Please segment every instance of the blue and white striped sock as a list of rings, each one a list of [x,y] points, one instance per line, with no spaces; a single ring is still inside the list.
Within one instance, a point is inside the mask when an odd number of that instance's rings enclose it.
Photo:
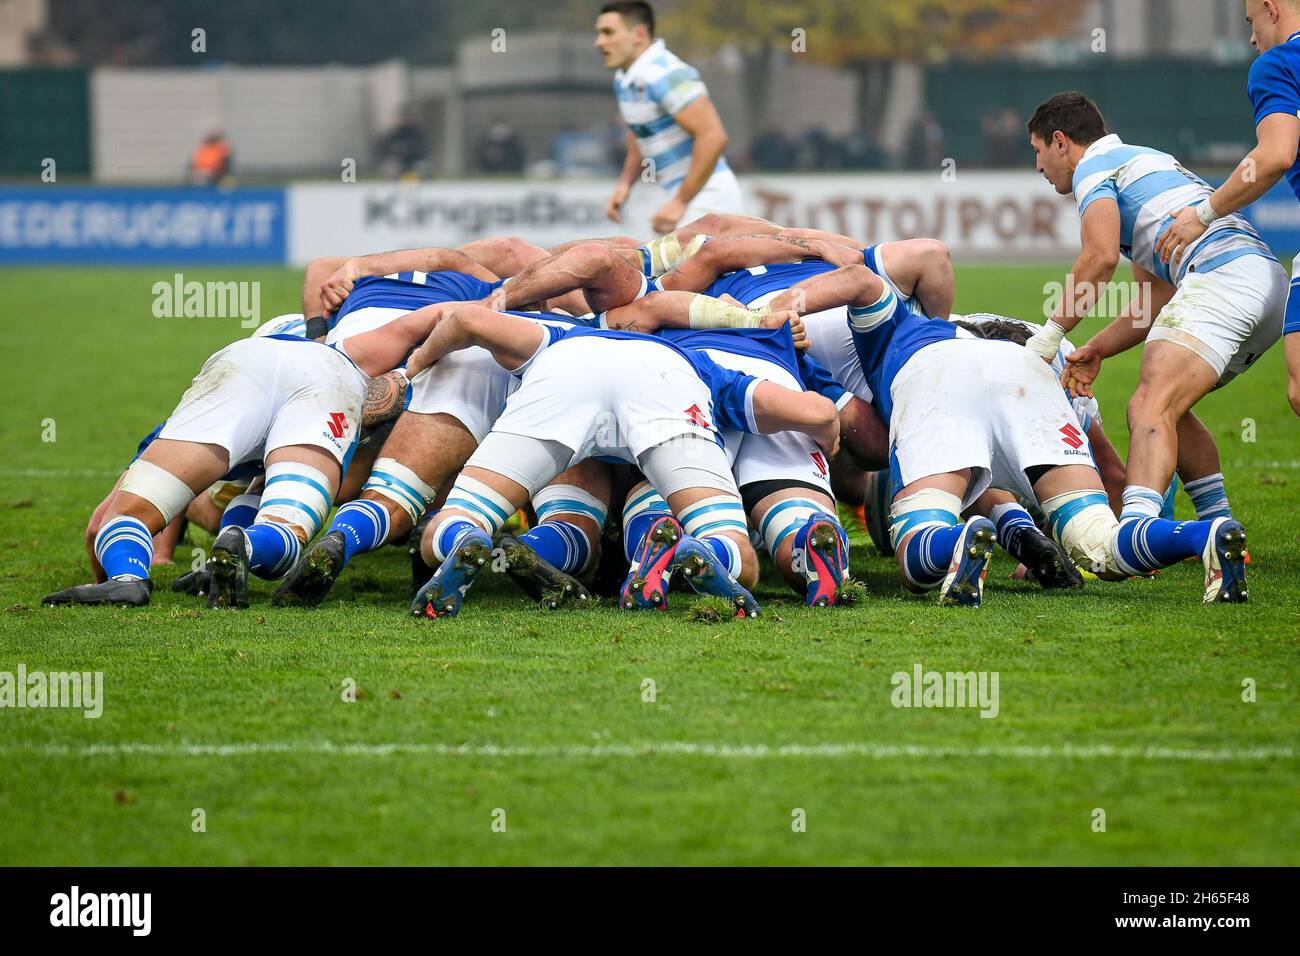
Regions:
[[[301,543],[289,526],[281,522],[263,521],[253,525],[246,530],[248,549],[249,570],[261,578],[274,580],[284,576],[297,561],[301,550]]]
[[[712,536],[699,539],[712,550],[733,580],[737,579],[742,567],[740,550],[736,542],[729,538],[722,536]]]
[[[1020,536],[1025,530],[1036,531],[1037,527],[1028,511],[1017,503],[1006,503],[993,507],[990,516],[995,523],[998,543],[1004,550],[1013,555],[1017,555]]]
[[[1121,516],[1121,520],[1133,517],[1160,517],[1164,497],[1160,492],[1150,488],[1134,485],[1127,485],[1123,492],[1123,504]]]
[[[542,522],[526,533],[520,536],[520,540],[526,543],[541,557],[561,571],[570,574],[577,574],[586,568],[591,556],[591,545],[585,533],[575,524],[558,520]]]
[[[153,551],[152,537],[146,525],[138,519],[126,516],[119,516],[104,523],[97,534],[94,543],[95,554],[109,580],[145,580],[149,578]]]
[[[1122,569],[1131,574],[1144,574],[1171,566],[1189,557],[1200,557],[1208,540],[1212,521],[1191,521],[1179,522],[1159,518],[1133,517],[1123,519],[1115,533],[1113,550]]]
[[[434,556],[438,562],[444,561],[454,551],[462,539],[469,533],[482,530],[478,525],[464,518],[453,517],[443,522],[438,529],[433,539],[433,548]]]
[[[223,512],[221,518],[219,530],[234,526],[247,529],[253,524],[260,506],[261,498],[260,494],[242,494],[232,499]]]
[[[904,551],[903,571],[909,581],[921,588],[933,588],[941,583],[948,570],[958,540],[964,528],[962,524],[945,527],[936,525],[924,528],[912,536],[906,544]]]
[[[341,532],[344,540],[343,565],[347,564],[356,554],[379,548],[387,540],[390,526],[390,517],[387,510],[379,503],[364,499],[358,499],[341,506],[334,515],[328,530]]]
[[[1198,520],[1210,520],[1221,517],[1232,518],[1232,513],[1225,487],[1225,479],[1223,473],[1216,473],[1205,477],[1188,482],[1184,486],[1195,507]]]

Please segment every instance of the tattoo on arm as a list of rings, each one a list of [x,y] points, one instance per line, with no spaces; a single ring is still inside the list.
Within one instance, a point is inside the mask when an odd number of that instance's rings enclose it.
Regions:
[[[371,427],[394,419],[401,413],[405,389],[402,387],[399,376],[391,372],[373,379],[367,388],[363,409],[363,427]]]

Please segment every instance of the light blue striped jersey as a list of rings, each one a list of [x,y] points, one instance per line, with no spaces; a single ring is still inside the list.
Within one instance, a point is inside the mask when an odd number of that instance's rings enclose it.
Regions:
[[[292,313],[274,317],[261,324],[252,332],[250,337],[263,337],[277,335],[289,335],[306,338],[306,322],[302,313]]]
[[[663,39],[658,39],[625,70],[621,69],[615,73],[614,86],[622,117],[636,138],[642,158],[652,160],[656,180],[665,189],[671,191],[682,181],[690,166],[693,137],[675,121],[675,116],[684,108],[708,92],[698,72],[666,48]],[[729,169],[724,157],[719,157],[714,173]]]
[[[1171,223],[1170,217],[1186,207],[1197,205],[1214,192],[1206,182],[1182,166],[1174,157],[1151,148],[1124,144],[1114,133],[1094,142],[1085,152],[1073,178],[1074,193],[1081,217],[1096,200],[1109,199],[1118,202],[1121,219],[1121,250],[1124,255],[1154,275],[1177,286],[1188,272],[1208,272],[1241,256],[1255,254],[1277,261],[1252,225],[1240,214],[1231,214],[1214,223],[1199,241],[1185,251],[1174,272],[1155,252],[1156,243]]]

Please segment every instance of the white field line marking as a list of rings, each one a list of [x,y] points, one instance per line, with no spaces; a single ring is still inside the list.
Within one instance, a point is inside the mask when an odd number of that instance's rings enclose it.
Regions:
[[[1228,467],[1234,470],[1256,468],[1295,470],[1300,469],[1300,460],[1293,459],[1288,461],[1235,461],[1227,463]]]
[[[331,741],[216,743],[130,743],[5,745],[0,753],[60,756],[234,757],[283,754],[385,757],[395,755],[463,756],[495,759],[521,758],[580,759],[688,756],[716,759],[821,758],[832,759],[960,758],[1022,760],[1070,759],[1205,762],[1295,760],[1298,752],[1288,747],[1223,748],[1119,747],[1106,745],[976,746],[885,744],[859,742],[769,745],[720,744],[685,742],[651,742],[636,744],[524,745],[411,743],[335,743]]]

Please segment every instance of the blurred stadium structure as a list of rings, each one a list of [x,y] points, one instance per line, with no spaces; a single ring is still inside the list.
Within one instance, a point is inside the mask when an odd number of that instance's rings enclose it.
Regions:
[[[13,209],[26,189],[53,188],[42,173],[53,158],[60,194],[91,203],[89,185],[175,186],[184,182],[196,143],[219,129],[234,151],[227,203],[271,203],[235,214],[245,231],[194,240],[199,260],[249,260],[289,260],[411,242],[442,229],[449,243],[491,232],[519,232],[541,241],[612,231],[601,210],[623,149],[610,77],[592,47],[596,3],[433,0],[289,0],[279,3],[140,0],[110,4],[85,0],[0,0],[0,176],[15,185],[0,196],[0,261],[62,260],[114,260],[50,210]],[[700,70],[730,134],[727,158],[743,179],[751,213],[851,230],[867,239],[913,234],[940,235],[960,254],[1019,257],[1066,254],[1077,237],[1071,204],[1056,200],[1034,176],[1023,123],[1035,104],[1061,89],[1082,89],[1100,103],[1112,127],[1130,140],[1173,152],[1209,177],[1253,145],[1253,124],[1243,88],[1252,53],[1240,0],[857,0],[793,0],[786,2],[660,0],[660,35]],[[1294,230],[1295,203],[1259,212]],[[190,259],[185,247],[168,238],[153,259]],[[434,184],[400,193],[380,184],[400,177]],[[641,234],[646,216],[633,208],[626,220]],[[89,209],[63,213],[84,225]],[[942,167],[962,171],[940,182]],[[290,180],[318,184],[277,189]]]

